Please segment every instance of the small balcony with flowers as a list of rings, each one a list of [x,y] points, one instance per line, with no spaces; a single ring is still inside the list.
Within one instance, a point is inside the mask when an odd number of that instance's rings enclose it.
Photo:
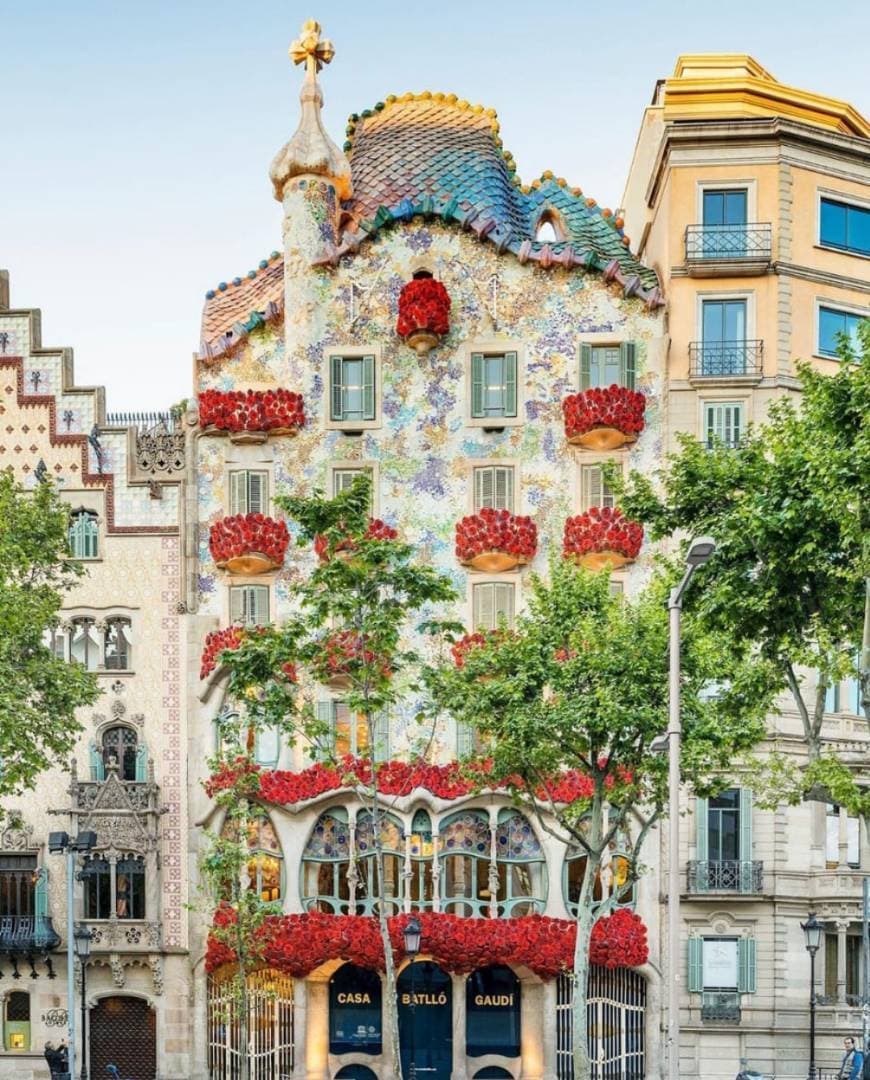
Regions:
[[[593,506],[583,513],[566,519],[563,538],[563,557],[572,560],[578,565],[594,571],[604,570],[611,571],[620,569],[633,563],[639,555],[643,541],[643,526],[639,523],[626,518],[618,507]]]
[[[200,427],[205,434],[228,436],[234,443],[264,443],[269,436],[295,436],[305,423],[304,403],[301,394],[283,388],[265,390],[230,390],[206,389],[200,393],[198,403]]]
[[[255,576],[279,570],[283,565],[289,541],[289,533],[285,522],[260,513],[247,513],[222,517],[211,525],[209,537],[209,548],[216,565],[220,569],[243,576]]]
[[[464,517],[455,526],[455,554],[461,564],[471,569],[487,573],[498,573],[515,570],[531,562],[537,551],[538,542],[537,527],[530,516],[516,515],[505,509],[484,508],[475,513]]]
[[[399,297],[396,333],[421,356],[426,355],[449,331],[449,317],[451,302],[445,286],[427,271],[420,271],[402,289]]]
[[[568,396],[562,402],[565,437],[568,443],[594,451],[607,451],[619,449],[632,445],[644,429],[646,400],[643,393],[627,386],[614,384],[607,386],[596,386]]]

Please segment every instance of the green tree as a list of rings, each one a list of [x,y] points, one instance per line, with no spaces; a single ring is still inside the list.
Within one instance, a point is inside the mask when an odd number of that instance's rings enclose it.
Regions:
[[[633,600],[610,595],[608,574],[594,575],[561,561],[551,564],[549,582],[533,575],[527,612],[518,617],[515,630],[498,630],[466,655],[463,667],[444,665],[430,676],[434,696],[460,721],[472,725],[492,755],[492,778],[510,782],[515,800],[536,817],[541,828],[586,857],[576,914],[577,938],[573,974],[573,1037],[574,1075],[580,1080],[590,1077],[586,1004],[589,948],[594,922],[623,900],[640,865],[641,848],[649,830],[665,810],[667,799],[667,759],[653,745],[668,727],[668,622],[666,604],[668,578],[660,577]],[[684,619],[682,705],[683,736],[682,775],[688,786],[703,796],[724,785],[740,754],[748,755],[763,733],[763,720],[771,695],[768,665],[748,659],[746,650],[732,645],[726,636],[708,632],[698,619]],[[594,894],[612,843],[630,853],[630,877],[597,902]],[[583,797],[567,803],[556,801],[555,785],[566,770],[578,770],[587,779]]]
[[[614,470],[609,476],[624,513],[647,524],[654,540],[687,533],[712,535],[717,540],[717,555],[700,573],[686,604],[717,629],[756,649],[777,670],[780,690],[790,693],[801,720],[809,763],[798,775],[773,758],[769,799],[831,798],[836,785],[839,800],[870,823],[870,797],[859,776],[823,747],[826,690],[846,677],[860,678],[864,713],[870,720],[870,323],[863,323],[856,348],[843,340],[841,365],[834,375],[822,375],[807,364],[798,363],[801,396],[772,403],[766,423],[749,429],[736,447],[707,446],[686,434],[679,436],[680,449],[654,479],[633,471],[626,482]],[[801,670],[815,672],[815,692],[808,691]]]
[[[58,625],[58,615],[66,593],[72,588],[82,573],[81,565],[69,558],[68,540],[69,516],[51,483],[41,483],[29,492],[16,483],[10,470],[0,474],[0,796],[17,794],[33,785],[39,773],[64,759],[72,751],[81,728],[74,710],[95,701],[99,693],[96,677],[76,664],[69,664],[55,656],[46,642],[47,634]]]
[[[299,545],[311,545],[316,539],[322,556],[311,574],[293,581],[290,598],[295,612],[283,625],[262,629],[248,636],[239,650],[223,654],[230,675],[228,693],[243,704],[231,735],[231,753],[244,765],[250,758],[257,732],[277,728],[291,745],[302,742],[312,758],[332,764],[365,808],[372,825],[376,864],[375,905],[385,956],[386,992],[384,996],[387,1032],[397,1073],[401,1072],[393,953],[388,930],[389,900],[387,894],[382,830],[388,807],[378,792],[378,778],[383,756],[380,721],[403,702],[419,696],[421,657],[413,645],[414,631],[433,636],[451,625],[433,620],[434,606],[454,599],[454,591],[447,578],[429,566],[415,564],[416,549],[398,539],[378,538],[369,532],[370,481],[362,476],[346,491],[329,501],[319,492],[312,498],[278,497],[277,502],[297,524]],[[340,698],[357,725],[359,761],[341,752],[330,720],[319,715],[314,686],[328,682],[339,667],[345,682]],[[421,726],[421,752],[425,753],[426,729]],[[417,629],[411,624],[414,618],[423,620]]]

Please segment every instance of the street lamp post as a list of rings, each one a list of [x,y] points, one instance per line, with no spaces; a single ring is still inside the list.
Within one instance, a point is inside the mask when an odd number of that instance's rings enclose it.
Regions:
[[[74,932],[73,905],[75,862],[76,853],[86,854],[96,845],[97,837],[95,832],[86,830],[78,833],[75,838],[71,838],[67,832],[50,832],[48,839],[48,849],[51,854],[66,854],[67,898],[67,1002],[68,1052],[69,1075],[73,1078],[75,1074],[76,1046],[75,997],[73,973],[74,963]]]
[[[81,1003],[81,1080],[88,1080],[87,1057],[87,1002],[86,971],[92,944],[92,931],[80,923],[74,930],[75,952],[80,964],[82,976]]]
[[[411,1007],[412,1013],[411,1034],[409,1080],[416,1080],[416,1020],[415,961],[420,951],[422,932],[422,927],[415,915],[406,925],[403,931],[405,953],[411,963]]]
[[[815,1056],[815,1024],[816,1004],[815,981],[815,957],[820,946],[823,930],[822,924],[817,920],[815,914],[811,912],[806,923],[800,924],[805,936],[805,945],[810,957],[810,1052],[808,1074],[808,1080],[815,1080],[816,1073]]]
[[[691,540],[686,557],[686,569],[680,582],[671,592],[668,600],[669,622],[669,714],[668,733],[669,771],[669,863],[668,914],[669,992],[668,996],[669,1080],[679,1080],[680,1032],[679,1015],[681,982],[680,931],[680,871],[679,854],[680,832],[680,776],[681,730],[680,695],[681,662],[680,651],[682,602],[685,591],[696,569],[708,561],[715,551],[716,543],[711,537],[703,536]]]

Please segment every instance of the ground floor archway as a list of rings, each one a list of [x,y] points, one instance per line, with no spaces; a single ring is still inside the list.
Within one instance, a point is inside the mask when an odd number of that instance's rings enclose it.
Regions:
[[[403,1075],[409,1076],[412,1059],[415,1065],[415,1073],[423,1080],[450,1080],[453,1066],[453,1004],[452,981],[448,973],[431,961],[418,961],[406,965],[397,979],[398,1011],[402,1069]]]
[[[102,997],[91,1009],[89,1015],[89,1040],[90,1074],[93,1078],[108,1076],[107,1066],[114,1063],[124,1080],[155,1080],[157,1071],[156,1016],[146,1000],[125,995]]]

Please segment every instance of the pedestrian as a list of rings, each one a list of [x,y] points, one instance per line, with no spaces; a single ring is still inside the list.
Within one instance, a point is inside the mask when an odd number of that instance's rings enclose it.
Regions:
[[[44,1056],[49,1068],[52,1080],[59,1080],[67,1074],[68,1065],[64,1047],[63,1053],[60,1047],[55,1048],[51,1042],[46,1042],[44,1050]]]
[[[838,1074],[839,1080],[862,1080],[864,1058],[862,1052],[856,1047],[855,1040],[851,1037],[845,1037],[844,1042],[844,1054]]]

